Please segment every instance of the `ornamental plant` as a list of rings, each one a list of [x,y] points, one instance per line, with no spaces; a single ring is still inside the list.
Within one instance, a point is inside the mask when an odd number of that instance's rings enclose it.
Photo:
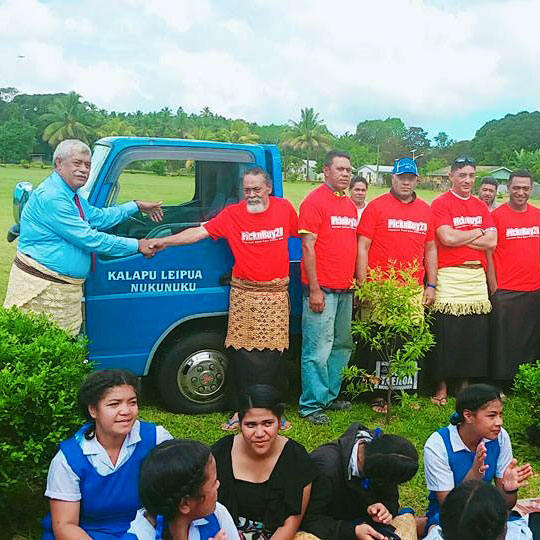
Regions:
[[[519,366],[517,374],[515,378],[513,387],[517,395],[523,398],[527,404],[527,408],[534,420],[535,425],[528,429],[529,438],[533,432],[536,435],[533,444],[540,446],[539,440],[540,430],[540,360],[537,360],[535,364],[524,363]]]
[[[48,467],[59,442],[69,436],[81,422],[76,403],[78,388],[85,377],[91,370],[91,366],[86,360],[86,342],[72,338],[46,316],[26,313],[16,308],[0,309],[0,514],[10,516],[18,512],[18,508],[11,508],[14,493],[27,493],[28,499],[38,491],[42,493]]]
[[[415,277],[418,266],[413,264],[398,268],[393,265],[386,270],[380,268],[370,269],[366,279],[360,284],[355,284],[355,295],[362,304],[362,317],[352,322],[352,333],[376,352],[381,361],[388,366],[387,379],[388,380],[386,423],[390,421],[391,402],[394,395],[394,380],[414,376],[419,369],[418,363],[434,344],[434,337],[430,330],[430,316],[421,305],[422,291]],[[353,367],[344,369],[344,378],[347,382],[346,392],[353,397],[373,387],[374,377]]]

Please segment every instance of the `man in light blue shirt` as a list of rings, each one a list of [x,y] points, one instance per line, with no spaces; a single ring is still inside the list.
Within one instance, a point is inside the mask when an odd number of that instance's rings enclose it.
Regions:
[[[95,208],[76,192],[88,181],[91,162],[90,148],[83,142],[76,140],[65,140],[58,145],[53,156],[54,171],[39,186],[32,194],[21,215],[19,244],[16,258],[12,267],[4,307],[15,305],[23,309],[48,313],[62,327],[74,335],[78,333],[82,320],[81,304],[82,294],[82,285],[90,270],[93,253],[111,256],[127,256],[139,252],[148,257],[154,255],[148,240],[120,237],[102,232],[123,221],[138,211],[146,212],[154,222],[162,221],[163,215],[160,203],[133,201],[109,208]]]

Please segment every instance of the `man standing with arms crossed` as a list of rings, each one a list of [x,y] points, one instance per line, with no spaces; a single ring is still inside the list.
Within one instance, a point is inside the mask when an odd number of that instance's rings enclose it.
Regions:
[[[352,347],[351,324],[353,292],[351,288],[354,276],[357,248],[357,208],[344,191],[349,187],[351,175],[351,165],[349,156],[343,152],[331,151],[326,155],[323,171],[325,180],[324,184],[312,191],[301,204],[299,214],[299,231],[302,236],[302,282],[304,290],[302,326],[302,356],[301,360],[302,392],[300,399],[300,415],[307,418],[314,425],[328,424],[329,418],[323,410],[344,410],[350,408],[350,402],[337,400],[342,383],[342,370],[349,361]]]
[[[283,353],[289,346],[289,306],[288,295],[289,273],[288,238],[297,235],[297,215],[292,205],[288,200],[271,196],[272,180],[266,171],[259,167],[250,167],[241,177],[244,201],[227,206],[215,217],[200,226],[187,229],[175,235],[151,240],[151,247],[159,251],[165,247],[191,244],[209,237],[213,239],[226,238],[235,260],[232,272],[228,325],[225,345],[229,350],[236,390],[242,392],[254,384],[268,384],[281,390],[283,373],[282,359]],[[238,418],[236,413],[221,427],[232,431],[238,427]]]
[[[427,203],[417,197],[414,190],[418,179],[418,171],[415,161],[407,157],[395,161],[392,176],[392,186],[390,192],[371,201],[363,215],[358,231],[358,250],[357,277],[360,282],[366,280],[368,269],[379,268],[386,272],[392,264],[398,268],[406,268],[412,264],[418,268],[415,276],[418,282],[419,300],[422,295],[422,304],[426,306],[433,304],[435,297],[437,266],[437,250],[435,242],[431,209]],[[361,366],[372,372],[376,370],[376,356],[368,349],[358,344],[358,353],[356,357]],[[386,413],[386,404],[381,397],[372,403],[373,411]],[[418,300],[419,313],[424,313]],[[424,288],[424,275],[428,277]]]
[[[436,392],[431,401],[438,405],[445,405],[447,401],[447,381],[452,378],[456,384],[456,393],[471,378],[485,377],[488,373],[489,339],[488,315],[491,310],[486,281],[487,260],[485,252],[496,247],[497,234],[492,217],[486,204],[471,195],[476,175],[476,162],[471,158],[464,156],[454,159],[449,176],[451,183],[450,190],[433,201],[431,206],[434,220],[438,253],[438,267],[436,297],[433,306],[436,343],[432,356],[426,367],[431,372],[431,378],[436,385]]]
[[[82,322],[82,285],[90,271],[92,254],[96,253],[112,256],[126,256],[140,252],[147,257],[154,253],[148,248],[148,240],[114,236],[100,231],[107,230],[139,211],[146,212],[154,222],[162,221],[163,215],[160,203],[133,201],[108,208],[94,208],[77,191],[87,183],[92,162],[90,148],[80,140],[63,140],[57,147],[53,155],[54,170],[32,194],[22,213],[17,253],[10,274],[4,307],[16,306],[25,310],[49,314],[65,330],[72,335],[78,335]]]
[[[527,204],[532,191],[532,174],[524,169],[511,173],[508,186],[509,201],[493,211],[492,216],[497,228],[498,243],[493,253],[488,253],[488,283],[491,295],[492,311],[490,318],[490,378],[507,386],[514,377],[520,364],[534,362],[540,356],[540,209]]]

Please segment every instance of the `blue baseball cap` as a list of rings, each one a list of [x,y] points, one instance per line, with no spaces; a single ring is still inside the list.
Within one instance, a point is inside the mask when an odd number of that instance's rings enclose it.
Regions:
[[[413,174],[418,176],[418,170],[417,166],[415,162],[412,158],[407,157],[403,157],[395,161],[392,173],[397,175],[406,174]]]

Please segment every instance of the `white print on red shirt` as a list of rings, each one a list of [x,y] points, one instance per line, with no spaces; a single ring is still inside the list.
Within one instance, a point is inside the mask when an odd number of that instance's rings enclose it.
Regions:
[[[417,222],[409,220],[405,220],[392,218],[388,218],[387,222],[388,230],[392,232],[409,232],[426,235],[427,231],[428,225],[426,222]]]
[[[482,225],[482,216],[457,216],[453,218],[453,224],[455,228],[466,226],[478,226]]]
[[[249,232],[243,231],[241,233],[241,238],[242,242],[247,243],[253,243],[270,242],[275,241],[282,240],[284,236],[283,227],[277,227],[274,229],[269,230],[253,231]]]
[[[532,238],[540,236],[540,226],[531,226],[533,227],[528,227],[506,228],[506,238],[516,239],[523,238]]]
[[[357,217],[341,216],[330,216],[331,228],[336,228],[357,229],[358,221]]]

